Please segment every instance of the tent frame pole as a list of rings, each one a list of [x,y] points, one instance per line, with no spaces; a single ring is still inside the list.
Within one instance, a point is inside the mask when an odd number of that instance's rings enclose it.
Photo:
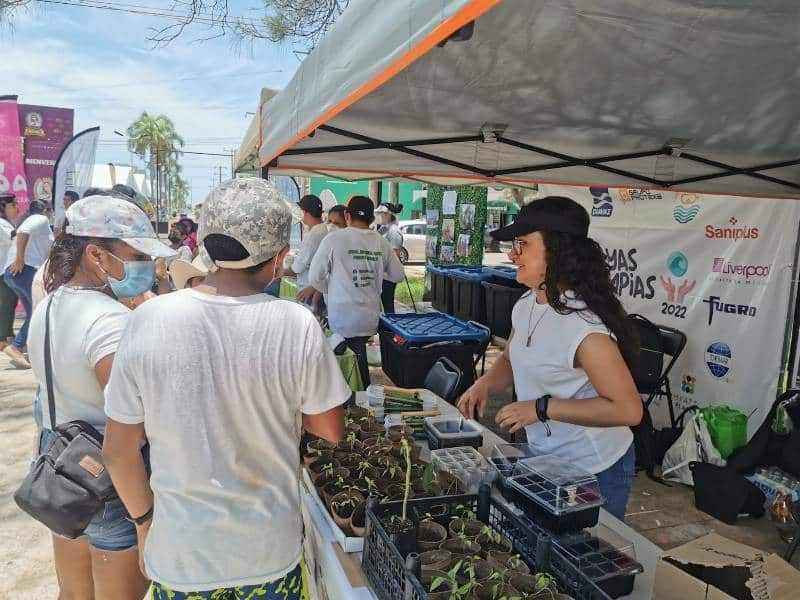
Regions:
[[[328,125],[319,125],[318,130],[362,142],[358,144],[331,145],[309,148],[296,148],[285,151],[281,156],[321,154],[382,149],[392,150],[480,175],[492,179],[498,176],[541,171],[572,167],[587,167],[664,188],[670,188],[691,183],[739,175],[751,177],[795,189],[800,189],[800,183],[767,175],[761,172],[784,167],[800,165],[800,158],[743,168],[712,160],[667,146],[658,149],[589,158],[579,158],[498,135],[492,143],[498,143],[557,159],[558,162],[490,170],[414,149],[420,146],[431,146],[456,143],[472,143],[485,141],[482,135],[455,136],[401,141],[386,141]],[[604,164],[617,161],[669,155],[720,169],[720,172],[670,181],[651,177]],[[278,158],[262,169],[262,178],[268,166],[277,166]]]

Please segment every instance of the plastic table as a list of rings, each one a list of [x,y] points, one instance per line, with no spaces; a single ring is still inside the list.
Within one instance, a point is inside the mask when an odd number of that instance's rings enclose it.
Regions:
[[[324,519],[314,508],[314,504],[304,499],[303,514],[306,526],[306,559],[309,563],[312,599],[320,600],[346,598],[359,600],[376,598],[369,588],[365,577],[360,568],[360,554],[346,554],[341,551]],[[644,566],[644,572],[636,577],[633,593],[625,597],[632,600],[648,600],[652,598],[656,565],[662,550],[602,508],[598,521],[634,543],[637,560]],[[483,435],[484,445],[478,450],[485,456],[489,456],[494,445],[506,442],[489,430],[484,428]],[[440,400],[439,409],[444,416],[458,414],[454,406]],[[365,392],[357,392],[356,402],[360,404],[365,400]]]

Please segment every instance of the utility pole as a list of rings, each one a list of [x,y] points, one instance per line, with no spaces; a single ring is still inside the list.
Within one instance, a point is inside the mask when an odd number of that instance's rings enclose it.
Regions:
[[[222,166],[218,166],[213,169],[218,172],[218,184],[222,184],[222,174],[223,170],[227,167]]]

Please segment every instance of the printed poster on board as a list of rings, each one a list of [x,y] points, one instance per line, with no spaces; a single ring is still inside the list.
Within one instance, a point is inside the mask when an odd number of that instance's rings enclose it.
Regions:
[[[752,417],[747,421],[750,434],[761,424],[777,394],[783,359],[783,348],[789,311],[791,281],[800,216],[800,203],[793,200],[738,197],[653,190],[540,185],[541,195],[566,195],[581,203],[591,215],[590,234],[601,246],[612,275],[612,282],[628,313],[640,313],[657,324],[675,328],[687,334],[686,347],[669,375],[676,413],[693,404],[704,405],[727,404]],[[656,398],[654,416],[658,427],[667,424],[666,402]]]

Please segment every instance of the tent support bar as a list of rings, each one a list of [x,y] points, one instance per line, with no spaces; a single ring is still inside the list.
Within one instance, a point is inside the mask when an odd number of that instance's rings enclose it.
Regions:
[[[421,158],[444,164],[481,175],[485,177],[490,177],[490,171],[478,168],[474,166],[429,154],[428,153],[401,146],[395,146],[393,150]],[[373,144],[386,144],[386,142],[373,138],[327,125],[321,125],[319,129],[354,139],[363,142]]]
[[[672,182],[671,185],[679,185],[737,175],[744,175],[796,189],[800,189],[800,183],[793,182],[759,173],[762,171],[789,166],[794,166],[800,164],[800,159],[765,164],[747,168],[740,168],[716,161],[698,156],[688,153],[681,153],[680,157],[695,162],[722,169],[723,172],[689,178],[684,179]]]
[[[394,149],[410,147],[456,143],[474,142],[482,140],[481,136],[461,136],[457,137],[441,138],[401,141],[393,142],[381,142],[345,145],[338,145],[288,150],[283,153],[283,156],[353,151],[379,149]],[[325,125],[320,128],[325,130]]]
[[[321,125],[317,129],[361,142],[357,144],[327,146],[311,148],[287,150],[280,156],[316,154],[378,149],[388,149],[491,178],[519,173],[544,171],[577,166],[587,167],[665,188],[737,175],[744,175],[795,189],[800,189],[800,183],[769,176],[760,172],[783,167],[800,165],[800,159],[771,163],[745,168],[740,168],[685,152],[675,153],[676,157],[721,169],[721,172],[670,181],[658,179],[609,166],[603,163],[673,154],[673,148],[666,146],[660,149],[585,159],[570,156],[544,148],[521,142],[499,135],[496,142],[557,159],[557,162],[495,170],[486,169],[416,150],[411,146],[421,146],[484,141],[482,135],[448,137],[389,142],[328,125]],[[267,166],[277,166],[277,159]]]

